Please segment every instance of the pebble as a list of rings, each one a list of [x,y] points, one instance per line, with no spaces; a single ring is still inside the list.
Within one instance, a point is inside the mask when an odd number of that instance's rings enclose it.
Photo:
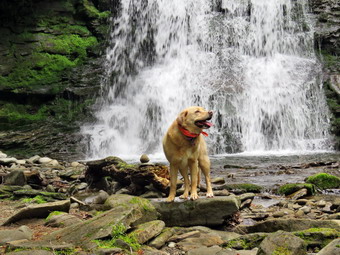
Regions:
[[[38,155],[36,155],[32,157],[27,160],[29,163],[33,164],[34,163],[38,163],[38,162],[40,158],[40,156]]]
[[[171,248],[175,248],[176,247],[176,243],[174,242],[169,242],[168,247]]]
[[[149,158],[146,154],[142,154],[140,158],[140,162],[143,163],[147,163],[151,160]]]
[[[321,200],[319,201],[315,204],[319,207],[325,207],[326,205],[326,201],[325,200]]]
[[[303,208],[302,206],[300,210],[302,211],[306,214],[310,212],[311,212],[311,208],[308,206],[303,206]]]

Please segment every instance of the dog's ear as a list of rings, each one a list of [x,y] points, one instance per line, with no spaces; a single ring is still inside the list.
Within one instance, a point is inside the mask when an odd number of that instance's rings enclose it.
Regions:
[[[182,111],[177,118],[177,120],[176,118],[178,124],[182,125],[185,119],[188,114],[188,111],[186,110],[184,111]]]

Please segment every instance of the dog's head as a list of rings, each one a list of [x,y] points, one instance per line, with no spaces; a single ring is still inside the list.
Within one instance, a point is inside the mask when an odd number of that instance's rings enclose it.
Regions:
[[[211,120],[213,113],[212,111],[208,111],[201,107],[196,106],[192,106],[192,107],[187,108],[182,111],[177,118],[177,123],[189,131],[195,133],[200,133],[203,129],[207,129],[211,127],[213,124],[208,120]]]

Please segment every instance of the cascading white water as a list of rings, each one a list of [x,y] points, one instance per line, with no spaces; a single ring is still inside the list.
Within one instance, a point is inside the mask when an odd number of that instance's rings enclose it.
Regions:
[[[118,10],[119,14],[112,24],[111,44],[107,51],[106,75],[102,82],[103,96],[97,101],[96,122],[83,126],[82,131],[88,139],[88,157],[103,157],[109,155],[139,155],[143,153],[161,152],[161,139],[169,125],[183,108],[193,105],[200,105],[215,112],[215,126],[209,130],[209,142],[212,153],[220,153],[246,151],[318,150],[329,149],[328,112],[320,84],[322,84],[320,66],[313,51],[313,33],[306,9],[306,0],[165,0],[121,0]]]

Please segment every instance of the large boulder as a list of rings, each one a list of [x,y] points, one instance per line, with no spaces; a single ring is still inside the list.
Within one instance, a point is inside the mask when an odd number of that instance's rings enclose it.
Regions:
[[[110,204],[114,205],[112,209],[84,222],[75,224],[52,233],[44,238],[45,241],[52,241],[57,240],[62,243],[63,242],[70,243],[84,247],[91,248],[94,244],[91,240],[106,238],[111,236],[114,226],[121,225],[128,229],[133,226],[152,220],[156,220],[158,215],[155,209],[148,200],[127,195],[113,195],[109,197]]]
[[[293,234],[288,232],[278,231],[278,232],[271,234],[268,236],[261,242],[257,255],[271,255],[275,254],[296,255],[303,255],[307,254],[306,249],[304,242],[301,238],[297,237]]]
[[[157,211],[161,214],[161,219],[165,222],[167,226],[194,226],[198,225],[205,226],[213,226],[222,225],[227,218],[231,216],[239,210],[240,203],[239,199],[235,196],[229,196],[225,197],[203,198],[193,201],[189,200],[181,201],[174,200],[176,201],[169,203],[162,199],[163,200],[156,199],[151,201],[155,207]]]
[[[32,239],[33,234],[32,232],[27,226],[23,225],[17,229],[11,230],[13,229],[4,230],[0,230],[0,245],[4,245],[7,242],[12,241],[25,239],[30,240]]]

